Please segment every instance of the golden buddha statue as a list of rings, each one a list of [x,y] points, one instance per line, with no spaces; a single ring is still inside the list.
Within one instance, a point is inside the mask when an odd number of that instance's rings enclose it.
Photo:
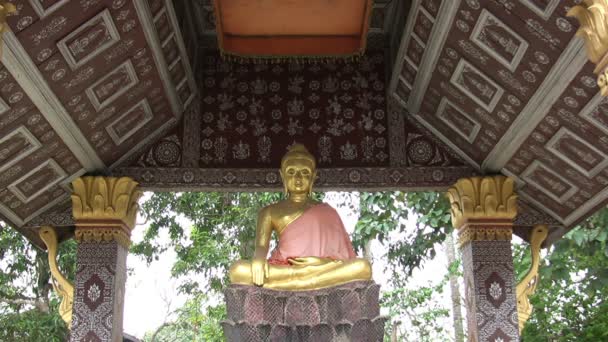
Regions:
[[[316,177],[316,160],[303,145],[296,144],[282,157],[280,173],[287,198],[264,208],[260,211],[257,224],[254,256],[251,262],[242,260],[233,264],[229,271],[230,279],[233,284],[256,285],[279,290],[312,290],[334,286],[354,281],[371,279],[371,267],[368,260],[357,258],[345,228],[336,210],[327,204],[314,201],[311,197],[313,184]],[[273,230],[278,237],[278,244],[267,261],[270,242]]]

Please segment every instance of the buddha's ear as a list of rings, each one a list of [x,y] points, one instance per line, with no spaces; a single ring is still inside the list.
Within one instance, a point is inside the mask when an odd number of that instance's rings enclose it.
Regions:
[[[283,191],[285,198],[289,197],[289,194],[286,182],[284,176],[283,171],[281,168],[279,171],[283,186]]]
[[[315,169],[312,174],[310,187],[309,188],[309,194],[308,194],[310,198],[312,198],[313,188],[315,183],[318,178],[317,177],[317,170]]]

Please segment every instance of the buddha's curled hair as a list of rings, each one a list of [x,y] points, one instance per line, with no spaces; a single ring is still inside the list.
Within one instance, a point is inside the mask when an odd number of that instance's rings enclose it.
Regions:
[[[307,149],[303,144],[296,143],[289,148],[287,153],[283,157],[281,161],[281,168],[283,168],[285,162],[292,158],[294,159],[298,158],[299,159],[309,159],[312,163],[314,168],[316,168],[316,162],[315,158]]]

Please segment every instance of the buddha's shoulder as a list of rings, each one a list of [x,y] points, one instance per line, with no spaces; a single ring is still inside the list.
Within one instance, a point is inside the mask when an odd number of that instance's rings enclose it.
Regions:
[[[270,215],[273,211],[275,212],[280,211],[287,207],[286,201],[285,200],[281,200],[281,201],[270,204],[264,207],[260,210],[260,214]]]

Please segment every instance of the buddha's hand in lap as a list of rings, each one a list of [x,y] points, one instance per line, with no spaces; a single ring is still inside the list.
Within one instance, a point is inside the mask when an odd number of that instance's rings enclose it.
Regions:
[[[288,259],[288,261],[292,266],[296,267],[317,266],[326,264],[330,262],[333,262],[334,260],[329,258],[309,257],[299,257],[297,258],[292,258]]]
[[[252,261],[251,266],[252,280],[254,284],[260,286],[264,285],[264,282],[269,273],[267,260],[260,258],[254,258]]]

